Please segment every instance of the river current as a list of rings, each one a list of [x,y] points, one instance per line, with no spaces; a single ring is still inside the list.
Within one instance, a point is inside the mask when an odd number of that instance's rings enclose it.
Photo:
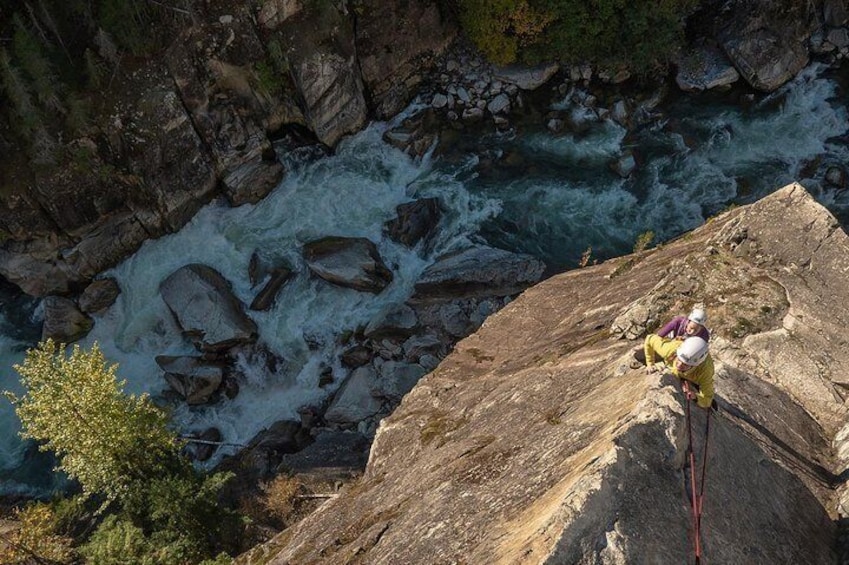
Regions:
[[[573,112],[587,122],[582,133],[551,134],[542,124],[476,136],[473,143],[459,142],[415,159],[383,142],[382,135],[393,123],[375,123],[341,143],[332,155],[313,159],[297,152],[283,157],[289,172],[279,186],[259,204],[230,208],[220,202],[207,205],[182,231],[144,244],[139,251],[105,274],[116,278],[123,291],[114,306],[96,318],[95,330],[80,343],[84,348],[97,341],[131,392],[158,395],[167,386],[154,356],[194,354],[193,346],[182,338],[157,290],[160,282],[178,268],[193,261],[212,265],[232,283],[235,294],[249,304],[257,291],[248,280],[248,264],[255,251],[264,262],[287,261],[297,273],[268,312],[251,312],[266,346],[286,360],[285,367],[272,373],[263,363],[240,362],[244,378],[237,398],[206,407],[179,406],[173,413],[175,424],[183,433],[218,426],[226,443],[243,444],[277,419],[296,418],[298,407],[318,403],[337,388],[346,374],[339,361],[338,335],[368,323],[385,306],[406,300],[418,276],[438,255],[477,242],[533,255],[545,261],[552,273],[576,267],[587,249],[596,261],[630,252],[639,234],[651,230],[659,243],[694,228],[730,205],[751,202],[790,182],[799,180],[846,225],[849,220],[849,190],[830,189],[821,177],[827,166],[849,164],[849,119],[846,94],[834,72],[814,64],[775,94],[758,96],[745,106],[729,102],[731,96],[711,94],[681,96],[660,105],[660,118],[632,133],[611,120],[592,119],[566,97],[552,108]],[[304,242],[330,235],[370,238],[396,277],[379,296],[336,287],[310,277],[299,253]],[[19,423],[9,402],[0,400],[0,493],[40,494],[58,485],[46,456],[33,457],[33,448],[18,439]],[[21,392],[13,366],[38,339],[41,314],[39,302],[0,288],[0,389]],[[439,197],[446,212],[432,250],[408,249],[385,238],[382,224],[394,217],[396,205],[425,196]],[[623,180],[609,166],[626,150],[634,152],[639,167]],[[335,378],[332,387],[319,387],[319,376],[329,369]],[[414,104],[405,115],[419,111]]]

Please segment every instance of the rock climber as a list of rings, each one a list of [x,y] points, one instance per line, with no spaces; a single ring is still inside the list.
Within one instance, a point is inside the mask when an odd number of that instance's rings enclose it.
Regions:
[[[683,340],[666,338],[653,334],[646,337],[644,344],[645,358],[654,359],[656,354],[662,361],[646,365],[646,373],[650,374],[658,371],[662,371],[689,382],[695,385],[690,387],[692,393],[699,406],[703,408],[710,408],[713,402],[714,392],[714,365],[710,355],[708,342],[700,336],[691,336]]]
[[[695,307],[688,316],[679,315],[674,317],[666,324],[655,333],[659,337],[681,340],[694,336],[702,337],[706,342],[710,340],[710,333],[706,326],[707,318],[706,312],[703,308]],[[636,368],[640,365],[646,365],[645,351],[645,347],[638,347],[634,349],[633,356],[637,363],[632,363],[632,368]]]
[[[706,326],[707,318],[705,310],[697,307],[693,309],[688,316],[676,316],[655,333],[662,337],[668,337],[684,339],[693,336],[698,336],[705,340],[706,342],[710,340],[710,333]]]

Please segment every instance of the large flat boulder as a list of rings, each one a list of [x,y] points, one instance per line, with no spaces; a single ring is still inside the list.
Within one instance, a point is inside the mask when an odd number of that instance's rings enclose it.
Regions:
[[[310,242],[304,246],[303,254],[309,268],[315,275],[334,284],[366,292],[379,293],[393,280],[393,275],[382,260],[374,243],[365,238],[328,237]]]
[[[200,264],[189,264],[175,271],[160,284],[160,294],[183,332],[202,351],[217,352],[226,350],[236,345],[255,342],[257,337],[257,327],[254,321],[245,314],[244,306],[232,292],[229,282],[219,273],[211,267]]]
[[[412,301],[443,300],[453,298],[509,296],[517,293],[541,279],[545,266],[542,262],[530,256],[484,246],[479,246],[466,249],[437,258],[436,262],[427,268],[416,283]]]

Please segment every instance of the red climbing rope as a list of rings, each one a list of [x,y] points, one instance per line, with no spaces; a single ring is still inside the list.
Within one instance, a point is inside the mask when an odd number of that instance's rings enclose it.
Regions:
[[[688,432],[688,454],[690,467],[691,505],[693,512],[693,530],[695,565],[701,565],[701,543],[700,536],[702,512],[705,494],[708,443],[710,426],[710,407],[707,411],[705,436],[700,487],[697,495],[696,480],[695,452],[693,448],[690,401],[694,396],[686,380],[682,380],[682,386],[685,396],[686,411]]]

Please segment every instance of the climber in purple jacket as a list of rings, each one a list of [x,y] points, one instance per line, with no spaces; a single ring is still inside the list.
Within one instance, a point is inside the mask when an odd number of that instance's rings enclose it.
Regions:
[[[697,307],[693,309],[688,316],[676,316],[655,333],[662,338],[672,340],[683,340],[689,337],[697,336],[708,342],[710,338],[710,333],[706,327],[707,316],[705,310]],[[646,364],[645,354],[643,346],[634,349],[634,359],[642,365]]]
[[[688,316],[676,316],[655,333],[662,337],[686,339],[688,337],[699,336],[707,342],[710,340],[710,334],[705,325],[707,320],[707,316],[705,310],[700,308],[694,308]]]

